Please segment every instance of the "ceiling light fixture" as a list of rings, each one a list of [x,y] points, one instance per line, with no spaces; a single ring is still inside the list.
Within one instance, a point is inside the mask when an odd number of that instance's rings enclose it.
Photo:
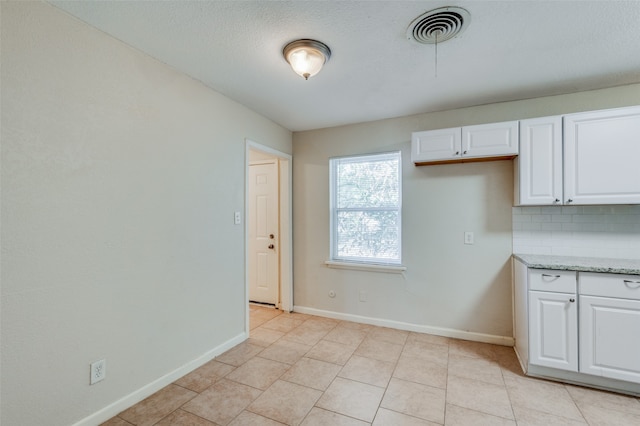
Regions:
[[[328,46],[321,42],[309,39],[300,39],[292,42],[286,45],[283,50],[283,55],[285,59],[291,66],[295,73],[303,77],[307,80],[318,73],[331,56],[331,52]]]

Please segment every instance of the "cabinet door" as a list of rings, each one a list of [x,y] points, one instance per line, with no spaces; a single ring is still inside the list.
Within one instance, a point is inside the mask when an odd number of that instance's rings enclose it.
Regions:
[[[640,301],[589,296],[580,296],[580,371],[589,374],[633,382],[640,383]]]
[[[418,132],[412,133],[412,162],[419,164],[440,161],[459,160],[461,149],[461,128],[452,128]]]
[[[520,205],[548,205],[561,204],[563,199],[562,188],[562,117],[554,116],[520,121],[519,156],[517,160],[519,199],[515,201]]]
[[[564,188],[565,204],[640,204],[640,107],[623,108],[567,115],[564,119]]]
[[[529,306],[530,364],[572,371],[578,371],[578,340],[576,295],[572,294],[529,291]]]
[[[524,369],[528,369],[529,359],[529,339],[527,295],[528,294],[527,287],[528,271],[527,266],[514,258],[513,264],[514,268],[513,293],[513,325],[515,341],[515,349]]]
[[[490,157],[513,156],[518,154],[518,121],[505,122],[462,127],[462,157]]]

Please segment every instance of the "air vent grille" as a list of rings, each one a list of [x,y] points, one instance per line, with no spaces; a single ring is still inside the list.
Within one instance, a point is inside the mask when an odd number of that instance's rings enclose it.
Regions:
[[[431,44],[440,43],[455,37],[461,33],[468,25],[470,21],[470,14],[464,9],[457,7],[444,7],[429,11],[415,19],[409,26],[407,30],[407,37],[410,39],[422,44]]]

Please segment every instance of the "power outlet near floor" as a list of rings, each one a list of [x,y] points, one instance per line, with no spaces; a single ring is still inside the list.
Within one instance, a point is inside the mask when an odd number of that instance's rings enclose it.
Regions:
[[[97,361],[90,364],[90,385],[95,384],[105,379],[106,375],[106,360],[102,359]]]
[[[473,245],[474,243],[474,233],[469,231],[465,231],[467,232],[464,232],[464,244],[469,245]]]

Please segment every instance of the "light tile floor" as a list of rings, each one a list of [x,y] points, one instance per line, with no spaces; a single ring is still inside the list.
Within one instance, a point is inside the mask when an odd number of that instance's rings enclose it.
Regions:
[[[255,425],[325,425],[329,426],[382,425],[400,426],[437,425],[640,425],[640,399],[581,387],[524,377],[512,348],[452,339],[300,314],[286,314],[274,309],[250,306],[251,335],[249,339],[103,424],[109,426],[137,425],[244,426]]]

